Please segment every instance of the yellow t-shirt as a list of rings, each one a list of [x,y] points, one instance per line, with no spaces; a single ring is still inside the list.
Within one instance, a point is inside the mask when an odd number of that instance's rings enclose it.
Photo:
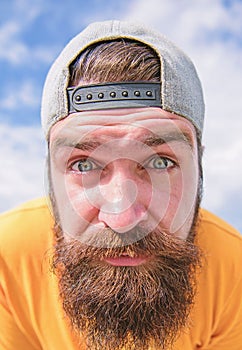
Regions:
[[[49,264],[52,250],[53,235],[52,231],[53,221],[45,199],[39,199],[27,203],[13,210],[1,215],[0,220],[0,349],[5,350],[70,350],[85,349],[84,341],[77,342],[64,315],[59,298],[56,277],[51,271]],[[198,243],[206,254],[206,264],[199,276],[197,299],[192,314],[192,326],[187,332],[183,333],[174,346],[174,350],[192,350],[197,349],[210,350],[242,350],[242,304],[241,299],[242,293],[242,236],[227,224],[207,211],[201,210],[201,220],[198,232]]]

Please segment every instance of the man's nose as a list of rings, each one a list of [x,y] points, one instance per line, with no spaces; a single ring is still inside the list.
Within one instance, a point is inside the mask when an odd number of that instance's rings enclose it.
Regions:
[[[142,221],[147,220],[147,208],[144,189],[142,185],[142,180],[136,176],[122,170],[120,170],[113,175],[106,184],[100,184],[100,191],[102,199],[101,200],[99,212],[99,220],[109,227],[116,231],[121,233],[130,230]]]

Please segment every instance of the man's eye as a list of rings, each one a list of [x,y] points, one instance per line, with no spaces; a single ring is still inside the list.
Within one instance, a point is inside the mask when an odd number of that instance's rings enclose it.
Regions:
[[[149,160],[144,166],[146,168],[151,168],[159,170],[164,170],[169,168],[174,167],[175,164],[176,163],[168,158],[157,155]]]
[[[82,172],[87,172],[98,169],[99,167],[95,162],[89,159],[82,159],[74,163],[73,164],[71,167],[72,170]]]

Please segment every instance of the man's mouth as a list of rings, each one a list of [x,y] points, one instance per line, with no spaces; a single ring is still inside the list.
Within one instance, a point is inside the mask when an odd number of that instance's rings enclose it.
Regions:
[[[111,265],[116,266],[138,266],[146,262],[148,257],[142,256],[131,257],[130,255],[126,254],[122,254],[121,256],[117,257],[112,257],[104,258],[104,261]]]

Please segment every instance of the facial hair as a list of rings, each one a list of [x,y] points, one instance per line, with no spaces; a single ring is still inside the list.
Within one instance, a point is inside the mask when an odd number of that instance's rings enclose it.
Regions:
[[[141,228],[137,227],[126,235],[141,237],[133,243],[126,245],[122,244],[126,237],[108,228],[98,233],[97,242],[101,244],[100,237],[107,243],[106,237],[110,243],[107,248],[98,247],[95,243],[96,237],[92,236],[93,242],[86,244],[74,239],[66,241],[59,223],[59,218],[51,180],[50,184],[50,197],[54,214],[56,218],[55,233],[56,241],[52,265],[59,281],[59,290],[64,310],[70,320],[75,332],[85,338],[87,350],[153,350],[167,349],[172,345],[183,330],[189,326],[191,310],[195,299],[197,270],[202,266],[203,254],[195,243],[198,215],[202,194],[202,168],[201,164],[202,146],[199,150],[199,168],[200,174],[197,197],[191,229],[186,240],[180,239],[163,230],[157,229],[147,234]],[[103,260],[109,257],[118,257],[124,254],[135,257],[143,256],[152,258],[140,266],[112,266]]]
[[[191,240],[182,240],[163,232],[158,229],[145,235],[142,229],[136,228],[134,234],[144,236],[141,240],[126,246],[117,247],[116,243],[120,240],[121,235],[110,229],[106,229],[98,235],[113,237],[115,248],[100,248],[81,243],[76,239],[66,242],[60,229],[56,227],[57,240],[53,262],[54,269],[59,279],[59,287],[64,309],[70,320],[75,330],[85,336],[88,350],[122,350],[148,350],[152,344],[156,350],[167,348],[188,324],[189,315],[194,301],[196,268],[200,265],[200,250]],[[113,266],[105,262],[104,258],[117,257],[126,254],[133,257],[144,256],[151,257],[144,264],[137,266]]]

